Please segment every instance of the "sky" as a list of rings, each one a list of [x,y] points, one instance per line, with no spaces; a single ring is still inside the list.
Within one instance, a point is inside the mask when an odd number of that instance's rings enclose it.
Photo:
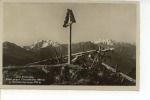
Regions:
[[[17,3],[13,2],[15,3],[4,3],[3,8],[3,41],[8,41],[16,44],[21,46],[30,45],[37,41],[41,39],[46,39],[61,43],[68,43],[69,37],[69,27],[65,28],[63,28],[64,21],[66,16],[66,13],[68,8],[72,10],[74,14],[76,21],[77,22],[72,25],[72,42],[75,43],[83,41],[96,41],[101,38],[106,39],[111,39],[120,42],[136,42],[136,4],[122,3],[69,3]]]

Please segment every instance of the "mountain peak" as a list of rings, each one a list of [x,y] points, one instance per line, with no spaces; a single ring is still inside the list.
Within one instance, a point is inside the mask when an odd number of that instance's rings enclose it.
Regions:
[[[44,48],[49,46],[58,47],[60,44],[57,42],[53,42],[55,41],[45,39],[41,39],[41,40],[34,42],[30,47],[30,49],[35,48]]]
[[[99,40],[94,42],[95,44],[102,43],[109,45],[112,45],[116,43],[116,41],[108,39],[99,39]]]

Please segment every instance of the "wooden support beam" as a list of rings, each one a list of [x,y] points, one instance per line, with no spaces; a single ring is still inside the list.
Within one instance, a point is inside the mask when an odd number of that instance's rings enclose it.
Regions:
[[[72,28],[72,24],[70,24],[69,33],[69,37],[68,50],[68,64],[71,64],[71,36]]]

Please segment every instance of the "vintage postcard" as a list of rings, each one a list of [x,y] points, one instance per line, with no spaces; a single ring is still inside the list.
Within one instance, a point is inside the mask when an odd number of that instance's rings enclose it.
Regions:
[[[139,90],[139,1],[125,1],[85,2],[46,2],[39,1],[29,2],[21,2],[17,1],[11,2],[9,0],[1,2],[1,22],[2,20],[1,29],[1,49],[2,47],[1,56],[1,88],[34,89],[56,89],[97,90]]]

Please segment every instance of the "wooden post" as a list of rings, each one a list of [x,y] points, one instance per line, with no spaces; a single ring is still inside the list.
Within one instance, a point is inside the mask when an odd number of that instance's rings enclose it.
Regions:
[[[72,24],[70,24],[69,34],[69,38],[68,49],[68,64],[71,64],[71,36],[72,28]]]
[[[76,21],[73,14],[72,10],[68,9],[67,8],[67,13],[65,19],[63,27],[67,28],[65,27],[69,26],[70,27],[69,30],[69,37],[68,50],[68,64],[71,64],[71,38],[72,24],[75,23],[76,23]]]

